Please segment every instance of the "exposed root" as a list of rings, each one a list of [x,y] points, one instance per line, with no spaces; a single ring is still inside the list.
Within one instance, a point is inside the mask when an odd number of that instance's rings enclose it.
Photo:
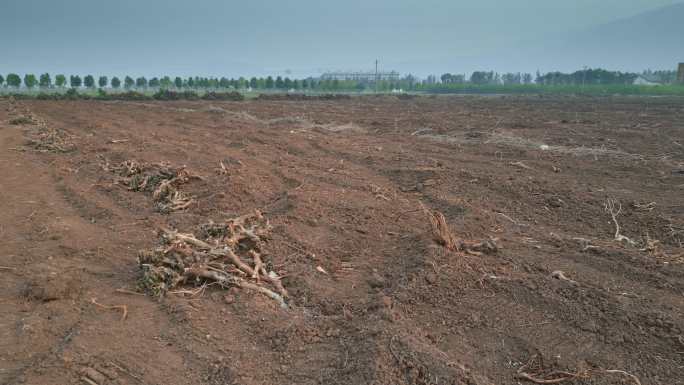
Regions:
[[[479,242],[468,241],[462,240],[456,237],[450,228],[444,216],[441,212],[427,209],[421,202],[421,207],[428,217],[431,224],[431,228],[434,241],[451,251],[462,252],[477,256],[485,253],[490,254],[498,252],[498,247],[496,243],[497,239],[491,239]]]
[[[269,222],[258,210],[253,213],[232,219],[219,224],[212,222],[199,226],[199,238],[192,234],[182,233],[174,230],[162,229],[160,234],[166,246],[150,251],[140,251],[138,260],[143,272],[142,285],[155,295],[162,296],[167,292],[187,284],[195,284],[202,285],[209,281],[224,287],[233,286],[257,291],[273,299],[284,307],[288,294],[275,271],[267,271],[261,250],[261,245],[271,229]],[[253,265],[248,264],[250,258]]]
[[[588,371],[583,371],[575,373],[564,371],[553,371],[545,373],[544,363],[542,358],[539,354],[535,354],[528,362],[520,367],[517,372],[515,377],[524,380],[539,384],[555,384],[576,379],[587,379],[591,376]]]
[[[126,305],[116,305],[110,306],[101,304],[97,302],[96,298],[91,298],[91,303],[101,308],[108,310],[113,310],[117,309],[122,311],[122,316],[121,321],[125,320],[127,317],[128,312],[127,307]]]
[[[459,243],[449,227],[443,214],[438,211],[430,211],[421,203],[423,209],[427,215],[430,222],[434,240],[439,244],[452,251],[460,251],[458,247]]]
[[[516,161],[518,162],[510,162],[509,164],[512,166],[518,167],[522,169],[531,170],[532,168],[521,161]]]
[[[573,280],[566,277],[563,271],[558,270],[552,272],[551,275],[552,278],[568,282],[573,284],[577,284],[577,282]]]
[[[604,208],[606,212],[610,214],[616,228],[614,240],[620,242],[625,241],[631,245],[637,244],[629,238],[621,234],[620,233],[620,227],[617,218],[620,214],[622,210],[621,204],[617,201],[611,198],[606,201]]]
[[[642,385],[639,379],[635,376],[625,371],[619,370],[606,370],[603,372],[611,374],[620,374],[628,377],[637,385]]]
[[[628,377],[633,381],[635,385],[641,385],[640,380],[635,376],[625,371],[621,370],[589,369],[576,372],[560,371],[557,370],[548,372],[544,367],[543,359],[536,353],[530,360],[530,361],[519,368],[515,376],[515,378],[539,384],[556,384],[577,379],[582,380],[587,380],[597,374],[619,374]]]
[[[195,202],[191,196],[179,190],[180,186],[187,183],[192,179],[203,179],[199,176],[190,173],[183,167],[177,168],[171,167],[168,163],[148,164],[140,163],[134,160],[128,160],[112,166],[104,159],[101,163],[103,169],[118,175],[117,183],[125,186],[131,191],[144,191],[151,194],[155,202],[155,207],[159,212],[166,213],[176,211],[185,210]]]

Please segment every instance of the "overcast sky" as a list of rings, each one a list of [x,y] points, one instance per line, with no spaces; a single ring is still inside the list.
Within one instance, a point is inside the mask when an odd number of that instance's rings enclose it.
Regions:
[[[384,69],[395,68],[420,74],[445,72],[452,68],[440,68],[439,62],[452,62],[459,57],[476,57],[539,39],[566,35],[677,2],[673,0],[442,0],[289,0],[58,0],[2,0],[0,11],[0,72],[40,72],[91,73],[95,74],[241,76],[281,74],[290,69],[294,75],[315,74],[323,70],[346,69],[371,69],[377,57]],[[485,69],[491,63],[481,63]]]

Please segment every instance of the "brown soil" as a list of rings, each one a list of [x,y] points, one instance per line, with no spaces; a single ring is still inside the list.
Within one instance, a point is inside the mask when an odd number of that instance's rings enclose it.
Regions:
[[[240,102],[190,102],[0,101],[0,236],[0,384],[528,384],[521,373],[537,379],[566,379],[565,384],[647,384],[684,384],[684,100],[665,98],[424,97],[409,99],[371,97],[323,100],[260,100]],[[159,246],[159,228],[189,232],[212,219],[216,223],[260,209],[273,227],[261,250],[265,264],[280,275],[289,294],[288,310],[256,291],[212,285],[193,294],[169,293],[161,299],[138,293],[141,275],[136,254]],[[170,212],[158,211],[149,193],[130,191],[102,166],[128,160],[149,163],[167,162],[202,176],[178,187],[194,201],[188,208]],[[442,213],[453,236],[436,243],[427,209],[437,221]],[[620,233],[633,242],[615,240],[615,225],[604,204],[615,199]],[[469,246],[481,242],[497,246],[475,249]]]

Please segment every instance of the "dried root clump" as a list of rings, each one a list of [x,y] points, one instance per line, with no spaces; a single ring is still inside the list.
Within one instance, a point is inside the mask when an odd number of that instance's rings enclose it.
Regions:
[[[187,183],[192,179],[201,179],[201,177],[190,173],[183,167],[175,168],[166,163],[146,164],[132,160],[128,160],[115,165],[112,165],[105,161],[101,166],[106,170],[118,175],[117,183],[126,186],[129,190],[146,192],[151,194],[155,203],[156,210],[163,213],[167,213],[187,209],[194,201],[192,196],[179,190],[180,186]]]
[[[11,119],[9,120],[9,124],[14,125],[28,125],[35,124],[36,122],[33,117],[32,115],[23,115]]]
[[[268,268],[262,257],[262,245],[271,230],[269,222],[258,210],[253,213],[228,220],[222,223],[209,223],[199,226],[198,235],[163,229],[160,234],[164,245],[153,250],[140,251],[138,261],[143,273],[141,282],[143,287],[156,296],[162,296],[185,285],[201,285],[212,283],[225,288],[233,286],[253,290],[265,295],[279,303],[282,307],[286,307],[287,292],[283,286],[278,275]]]
[[[496,243],[496,239],[490,239],[479,242],[464,240],[457,238],[448,224],[444,215],[438,211],[430,210],[420,203],[431,224],[431,228],[434,241],[451,251],[462,252],[473,255],[489,254],[493,254],[498,251],[498,247]]]
[[[71,137],[63,130],[48,126],[46,121],[39,119],[32,115],[29,115],[29,124],[33,125],[27,144],[28,145],[38,151],[43,152],[64,153],[73,151],[75,147],[71,140]]]

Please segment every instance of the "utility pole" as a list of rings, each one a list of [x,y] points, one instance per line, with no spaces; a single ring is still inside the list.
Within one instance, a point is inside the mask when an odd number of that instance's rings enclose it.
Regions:
[[[376,58],[375,65],[375,92],[377,95],[378,91],[378,80],[379,82],[378,75],[378,61]]]

